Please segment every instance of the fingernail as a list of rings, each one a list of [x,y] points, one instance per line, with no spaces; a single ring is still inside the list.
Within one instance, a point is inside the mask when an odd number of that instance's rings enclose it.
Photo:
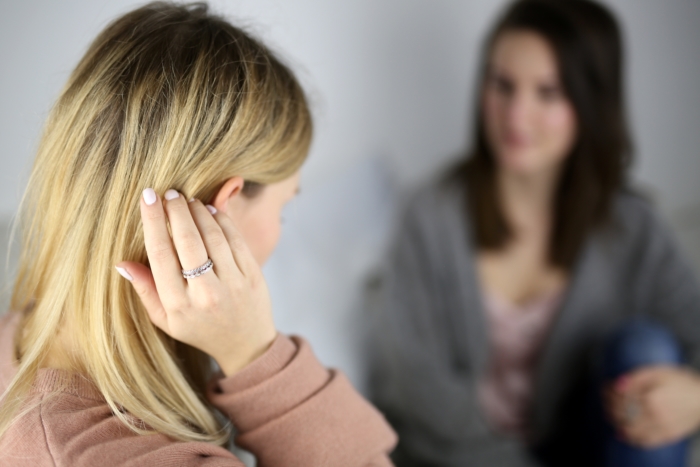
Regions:
[[[166,200],[170,200],[175,199],[179,197],[179,193],[176,190],[170,189],[166,191],[164,196]]]
[[[133,279],[133,277],[129,274],[127,270],[121,267],[117,266],[115,266],[116,269],[121,276],[130,281],[134,280]]]
[[[157,197],[155,191],[151,188],[146,188],[143,192],[143,198],[146,204],[150,205],[154,204],[157,199]]]
[[[628,384],[629,380],[630,379],[626,376],[621,376],[623,377],[618,378],[614,386],[616,391],[624,391],[624,390]]]
[[[212,215],[216,213],[217,211],[217,209],[211,205],[206,205],[206,207]]]
[[[195,201],[195,198],[190,198],[188,201],[188,203],[191,203]]]

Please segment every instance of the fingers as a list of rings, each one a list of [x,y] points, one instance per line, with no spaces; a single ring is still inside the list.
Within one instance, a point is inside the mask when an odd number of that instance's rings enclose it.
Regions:
[[[259,270],[259,266],[249,249],[240,231],[236,228],[231,219],[224,213],[220,212],[216,212],[214,216],[222,231],[227,241],[237,266],[244,276],[250,277],[254,272]]]
[[[636,446],[647,448],[657,447],[667,441],[663,436],[663,432],[660,428],[649,406],[649,392],[640,394],[629,392],[624,394],[615,389],[609,388],[604,391],[604,399],[607,412],[620,439],[629,444]]]
[[[134,262],[128,262],[124,261],[117,264],[115,267],[120,274],[125,278],[130,281],[147,311],[149,317],[153,324],[168,333],[167,319],[167,315],[159,297],[152,274],[149,268],[142,264]]]
[[[662,367],[645,367],[645,368],[634,371],[623,376],[617,383],[616,388],[622,392],[627,393],[633,393],[640,394],[646,392],[654,386],[656,385],[659,375],[664,371]]]
[[[605,398],[606,410],[620,438],[629,443],[637,445],[641,445],[647,438],[651,429],[650,422],[646,414],[641,408],[639,401],[632,399],[613,390],[609,390],[605,392]],[[636,412],[632,413],[629,404],[635,404],[636,408]]]
[[[185,282],[181,274],[181,266],[167,227],[166,215],[161,201],[153,189],[147,188],[143,193],[140,203],[145,245],[155,284],[160,296],[178,297],[183,295],[185,291]]]
[[[639,418],[637,412],[642,411],[642,413],[644,408],[642,403],[649,391],[653,389],[656,384],[659,369],[655,367],[651,367],[638,370],[625,374],[617,379],[612,385],[607,387],[604,391],[604,397],[608,413],[618,427],[628,426]]]
[[[626,442],[637,446],[650,447],[656,442],[656,432],[658,431],[653,424],[645,417],[626,427],[622,431]]]
[[[223,213],[218,212],[212,207],[204,207],[199,201],[187,202],[181,194],[174,190],[168,190],[165,194],[165,200],[163,203],[151,188],[144,190],[141,206],[146,248],[151,266],[153,279],[159,294],[163,300],[184,295],[187,282],[182,278],[181,269],[193,269],[203,265],[210,256],[217,274],[210,273],[197,278],[198,282],[206,281],[221,274],[228,276],[241,273],[247,276],[254,274],[259,268],[244,239],[229,217]],[[168,229],[168,222],[172,233],[172,240]]]
[[[606,388],[603,393],[603,400],[606,412],[610,421],[617,427],[619,428],[625,425],[624,402],[624,397],[611,388]]]
[[[651,393],[647,393],[642,399],[638,401],[641,408],[640,416],[623,429],[624,437],[629,443],[646,448],[653,448],[669,442],[673,440],[666,426],[653,409],[650,397]]]
[[[209,256],[212,260],[218,277],[224,279],[229,278],[236,274],[240,275],[241,273],[232,258],[232,252],[228,242],[218,222],[213,216],[217,211],[211,206],[206,207],[198,200],[191,200],[189,203],[189,208],[195,224],[201,236]]]
[[[613,390],[608,390],[604,392],[604,401],[606,412],[611,422],[618,430],[622,430],[638,421],[643,415],[641,405],[637,399],[630,396],[623,395]]]
[[[189,270],[199,267],[207,261],[208,255],[201,235],[192,217],[187,201],[176,190],[166,190],[164,208],[168,218],[172,232],[172,237],[182,269]]]

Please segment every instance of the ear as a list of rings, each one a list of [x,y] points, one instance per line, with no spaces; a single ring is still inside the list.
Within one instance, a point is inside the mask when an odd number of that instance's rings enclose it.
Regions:
[[[219,211],[226,213],[227,211],[229,199],[240,195],[244,184],[244,179],[239,176],[235,176],[228,179],[220,189],[215,196],[212,205]]]

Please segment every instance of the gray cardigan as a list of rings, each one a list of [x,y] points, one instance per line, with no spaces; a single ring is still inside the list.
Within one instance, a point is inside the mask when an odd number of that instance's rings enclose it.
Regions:
[[[488,338],[474,263],[474,254],[462,185],[443,181],[422,189],[410,203],[400,227],[382,286],[382,301],[374,316],[370,387],[375,404],[383,410],[401,437],[395,460],[401,466],[435,465],[446,466],[502,466],[541,465],[532,458],[529,446],[489,431],[476,398],[475,383],[488,361]],[[584,409],[581,395],[594,367],[602,341],[611,329],[633,315],[647,315],[667,326],[682,344],[689,365],[700,369],[700,289],[691,269],[666,228],[643,199],[628,192],[618,194],[614,200],[612,222],[589,236],[572,271],[570,283],[538,364],[531,422],[537,446],[555,445],[565,452],[566,458],[546,463],[557,465],[576,465],[576,460],[585,458],[585,444],[580,444],[581,413]]]

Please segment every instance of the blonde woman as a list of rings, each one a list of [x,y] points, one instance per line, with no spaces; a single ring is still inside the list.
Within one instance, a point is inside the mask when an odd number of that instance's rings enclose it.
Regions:
[[[291,72],[265,47],[225,21],[208,13],[205,4],[182,6],[153,2],[116,20],[100,34],[76,68],[49,117],[21,208],[22,250],[10,311],[0,322],[0,466],[76,466],[117,465],[238,466],[242,464],[223,447],[235,426],[238,444],[256,454],[259,466],[311,465],[390,465],[387,455],[396,438],[382,417],[355,392],[342,374],[322,368],[305,340],[276,333],[266,286],[260,268],[278,241],[280,208],[298,191],[298,171],[306,156],[313,128],[303,92]],[[231,421],[223,424],[217,410]],[[212,358],[221,370],[212,372]]]

